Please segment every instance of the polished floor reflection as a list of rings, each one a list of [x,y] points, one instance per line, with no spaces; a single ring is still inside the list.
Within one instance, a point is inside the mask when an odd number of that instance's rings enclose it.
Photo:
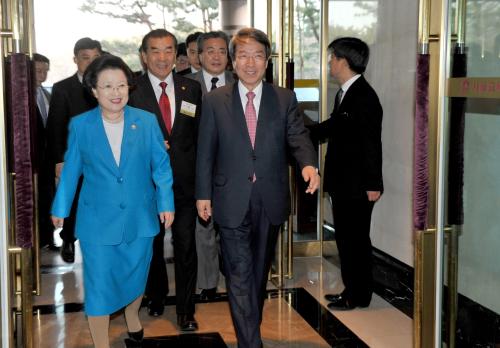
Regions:
[[[412,319],[375,294],[371,307],[345,312],[331,311],[327,309],[323,294],[339,291],[342,287],[338,268],[328,261],[320,258],[297,258],[294,262],[295,277],[291,280],[286,280],[284,289],[278,290],[270,282],[268,288],[268,299],[265,304],[262,331],[265,348],[294,347],[303,348],[342,347],[378,347],[382,348],[395,347],[401,348],[412,347]],[[65,264],[57,253],[43,250],[42,261],[42,295],[34,298],[35,312],[35,347],[88,348],[93,347],[82,305],[83,297],[81,257],[77,251],[75,264]],[[146,342],[143,347],[215,347],[223,347],[236,348],[235,334],[231,322],[227,300],[224,296],[213,302],[196,303],[196,315],[199,325],[198,335],[181,335],[175,324],[175,306],[167,304],[164,315],[158,318],[148,317],[146,310],[142,309],[140,315],[145,331]],[[116,313],[111,319],[110,332],[112,347],[125,347],[126,327],[122,313]],[[169,279],[173,280],[173,264],[168,264]],[[217,291],[224,294],[225,290],[222,280]],[[171,292],[168,303],[173,303],[175,294]],[[170,284],[170,289],[175,289],[174,284]]]

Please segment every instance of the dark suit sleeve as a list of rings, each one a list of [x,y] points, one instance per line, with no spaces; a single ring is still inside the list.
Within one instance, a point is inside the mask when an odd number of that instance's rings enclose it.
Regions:
[[[382,147],[381,138],[382,116],[383,112],[377,96],[373,93],[367,98],[365,103],[360,103],[356,112],[358,113],[359,127],[363,159],[362,157],[363,170],[362,172],[364,189],[367,191],[383,191],[382,166]]]
[[[317,154],[313,146],[309,136],[309,131],[305,128],[302,117],[299,115],[298,111],[297,100],[294,93],[291,95],[287,110],[287,139],[290,152],[297,161],[301,169],[309,165],[318,168],[317,159]]]
[[[196,190],[195,197],[199,200],[207,200],[212,199],[212,179],[217,147],[217,140],[218,136],[215,119],[214,110],[209,98],[205,97],[202,104],[202,110],[200,120],[198,136],[197,158],[196,167]]]
[[[60,163],[64,161],[64,154],[66,149],[68,133],[69,111],[67,96],[64,90],[60,86],[56,84],[53,89],[50,104],[47,124],[47,128],[49,152],[55,164],[56,163]]]
[[[198,92],[196,96],[196,106],[195,121],[196,119],[195,126],[195,132],[197,139],[198,137],[200,124],[201,120],[202,108],[202,95],[201,88],[200,84],[196,81],[194,82],[197,82],[199,87]]]
[[[332,133],[332,121],[331,123],[332,118],[331,117],[326,120],[320,123],[307,126],[308,130],[310,131],[311,139],[315,142],[326,142],[331,135]]]

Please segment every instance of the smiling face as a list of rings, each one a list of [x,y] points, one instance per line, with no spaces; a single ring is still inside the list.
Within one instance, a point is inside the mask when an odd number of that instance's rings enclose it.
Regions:
[[[93,93],[97,100],[101,108],[103,115],[109,118],[114,118],[113,115],[121,114],[128,101],[128,96],[129,88],[127,78],[124,72],[119,69],[107,69],[100,72],[97,77],[96,87],[92,89]]]
[[[211,38],[203,42],[203,50],[200,55],[200,59],[202,67],[210,74],[214,76],[219,75],[224,71],[227,65],[228,58],[227,57],[227,50],[226,41],[221,38]]]
[[[142,52],[143,59],[146,64],[149,71],[160,80],[164,80],[169,75],[173,68],[176,58],[176,49],[173,37],[165,36],[166,37],[154,38],[149,38],[147,44],[146,52]]]
[[[257,86],[264,77],[268,62],[266,55],[266,50],[264,45],[250,38],[240,44],[239,42],[235,48],[233,66],[234,70],[237,74],[241,82],[251,91]]]

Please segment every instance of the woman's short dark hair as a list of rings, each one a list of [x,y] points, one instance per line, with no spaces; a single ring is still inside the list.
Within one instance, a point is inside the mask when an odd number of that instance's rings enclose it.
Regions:
[[[107,70],[121,70],[126,76],[128,85],[131,87],[133,86],[134,74],[125,62],[120,58],[116,56],[110,54],[106,54],[99,57],[94,60],[87,68],[83,76],[83,84],[87,89],[91,90],[97,86],[97,82],[98,76],[102,71]]]
[[[266,60],[270,58],[271,52],[271,47],[270,42],[266,34],[260,30],[255,28],[243,28],[236,33],[231,40],[229,44],[229,53],[232,60],[234,61],[235,59],[236,48],[238,44],[246,43],[248,39],[252,39],[263,45],[265,48]]]

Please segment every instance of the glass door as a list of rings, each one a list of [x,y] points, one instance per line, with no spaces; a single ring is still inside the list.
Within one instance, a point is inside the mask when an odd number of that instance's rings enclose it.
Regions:
[[[445,144],[443,167],[443,223],[450,227],[444,235],[442,297],[443,320],[441,324],[442,346],[453,347],[498,347],[500,343],[500,265],[498,254],[500,247],[500,135],[500,29],[498,25],[500,17],[500,2],[495,0],[458,0],[449,3],[448,14],[456,29],[457,36],[447,35],[449,47],[447,89],[444,104],[445,131],[443,140]]]

